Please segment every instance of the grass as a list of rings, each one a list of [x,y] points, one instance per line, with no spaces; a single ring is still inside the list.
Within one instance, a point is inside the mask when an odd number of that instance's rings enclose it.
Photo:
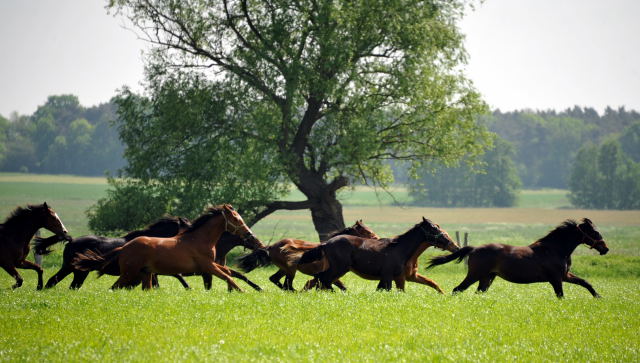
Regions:
[[[595,300],[583,287],[565,284],[565,300],[557,300],[549,284],[516,285],[497,279],[488,293],[479,295],[470,290],[457,296],[439,295],[431,288],[409,283],[406,292],[375,293],[376,284],[348,273],[343,280],[350,290],[345,293],[283,293],[268,281],[272,267],[254,271],[248,276],[266,290],[260,294],[240,283],[247,293],[227,293],[225,284],[215,279],[213,291],[204,291],[199,277],[186,278],[194,289],[185,292],[172,277],[160,277],[161,289],[149,292],[108,290],[115,277],[89,277],[81,291],[69,291],[70,276],[51,291],[35,291],[36,273],[24,270],[25,286],[13,292],[9,287],[14,281],[5,273],[0,273],[0,361],[153,361],[239,361],[380,361],[384,360],[473,361],[637,361],[640,357],[640,247],[640,211],[566,210],[566,193],[552,190],[523,192],[517,208],[492,209],[478,208],[423,208],[392,206],[393,200],[375,199],[375,191],[362,186],[342,195],[347,223],[361,218],[381,236],[399,234],[418,222],[423,215],[439,223],[453,235],[454,231],[469,232],[472,245],[493,242],[529,244],[566,218],[590,217],[595,221],[612,251],[604,257],[581,245],[574,254],[572,271],[589,280],[604,299]],[[4,216],[18,204],[51,202],[75,237],[88,233],[84,210],[105,193],[104,178],[87,178],[0,174],[0,211]],[[317,239],[307,211],[281,211],[258,223],[253,230],[263,241],[274,241],[284,236]],[[466,271],[464,264],[448,264],[425,272],[425,259],[444,252],[428,250],[421,260],[420,272],[430,276],[448,292],[462,280]],[[45,279],[51,276],[59,266],[61,245],[54,254],[44,257]],[[299,273],[294,285],[300,289],[307,277]]]

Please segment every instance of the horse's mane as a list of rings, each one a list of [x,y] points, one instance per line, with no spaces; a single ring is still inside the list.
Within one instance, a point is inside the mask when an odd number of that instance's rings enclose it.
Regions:
[[[224,209],[223,205],[217,206],[209,207],[202,215],[198,217],[184,233],[189,233],[194,231],[198,229],[208,222],[212,218],[222,214]]]
[[[339,235],[347,234],[351,235],[355,235],[355,228],[351,226],[352,227],[347,227],[341,230],[337,230],[329,233],[327,237],[327,240]]]
[[[163,216],[155,222],[149,225],[143,229],[139,230],[132,231],[122,237],[124,239],[128,241],[140,236],[146,235],[146,234],[167,224],[175,225],[176,224],[178,225],[177,230],[181,227],[187,227],[191,225],[188,219],[181,217],[167,216]]]
[[[29,205],[25,207],[18,207],[12,211],[9,217],[5,221],[2,225],[4,229],[9,228],[18,228],[24,224],[33,213],[40,209],[44,209],[44,205]]]
[[[552,230],[545,236],[536,241],[535,243],[545,244],[546,243],[555,243],[559,241],[564,241],[563,235],[570,230],[578,226],[578,224],[575,220],[571,219],[567,219],[562,223],[554,229]]]

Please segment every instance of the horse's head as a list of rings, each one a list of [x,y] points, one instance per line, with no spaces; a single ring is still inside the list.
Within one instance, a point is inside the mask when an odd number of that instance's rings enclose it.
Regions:
[[[39,206],[38,211],[42,219],[42,226],[46,229],[63,238],[69,241],[73,240],[69,235],[67,230],[59,217],[55,211],[45,202],[42,206]]]
[[[225,220],[225,230],[230,233],[240,237],[246,242],[246,247],[253,249],[266,248],[255,236],[248,226],[244,222],[239,213],[229,204],[223,204],[222,215]]]
[[[374,232],[360,220],[359,220],[350,228],[353,228],[358,235],[363,238],[374,239],[379,239],[379,236]]]
[[[430,243],[434,246],[438,248],[452,252],[457,252],[460,248],[456,242],[452,240],[448,233],[444,230],[438,225],[429,220],[422,217],[422,222],[418,225],[425,234],[426,241]]]
[[[581,243],[584,243],[590,247],[595,249],[602,255],[606,254],[609,250],[602,236],[595,226],[591,220],[587,218],[583,218],[581,222],[577,227],[582,235]]]

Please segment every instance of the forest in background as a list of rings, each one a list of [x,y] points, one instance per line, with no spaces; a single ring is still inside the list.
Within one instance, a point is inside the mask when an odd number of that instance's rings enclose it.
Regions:
[[[482,118],[492,132],[497,133],[500,147],[487,154],[483,174],[462,164],[456,167],[432,166],[431,170],[417,170],[418,181],[410,181],[408,167],[400,163],[392,164],[397,184],[409,184],[416,204],[452,206],[472,205],[481,206],[507,206],[513,203],[512,195],[521,187],[530,189],[543,188],[573,189],[597,184],[598,177],[606,185],[611,186],[616,174],[624,174],[625,181],[618,183],[621,195],[635,188],[640,159],[640,113],[634,110],[606,108],[600,115],[594,108],[577,106],[563,111],[520,110],[505,112],[498,110]],[[124,149],[113,121],[117,116],[116,105],[110,102],[90,107],[81,106],[75,95],[56,95],[51,97],[31,115],[10,114],[7,118],[0,115],[0,171],[84,175],[92,176],[109,174],[113,175],[126,164],[123,154]],[[580,203],[580,199],[589,199],[590,190],[572,191],[575,206],[629,209],[620,203]],[[606,159],[618,163],[609,172],[596,170],[605,167]],[[576,157],[581,151],[592,156],[589,163],[585,155],[581,157],[580,165],[576,165]],[[433,193],[426,193],[430,186],[439,190],[438,201]],[[599,199],[611,199],[612,195],[599,195]],[[601,162],[597,162],[599,153],[609,153],[600,156]]]

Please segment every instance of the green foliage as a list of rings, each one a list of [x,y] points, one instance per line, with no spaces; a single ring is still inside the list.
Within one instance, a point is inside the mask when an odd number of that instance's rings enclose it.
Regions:
[[[622,151],[619,141],[610,138],[599,146],[587,145],[580,149],[575,161],[570,180],[570,193],[569,198],[574,206],[587,208],[612,209],[640,209],[640,164],[634,162]]]
[[[514,153],[513,148],[509,143],[497,137],[493,149],[487,151],[483,157],[484,170],[478,170],[468,165],[464,164],[457,167],[437,167],[433,170],[422,170],[418,180],[410,183],[410,193],[416,205],[450,206],[487,206],[506,207],[515,205],[517,193],[520,186],[520,181],[511,158]]]
[[[636,162],[640,162],[640,120],[637,121],[625,129],[619,139],[622,149],[632,160]]]
[[[164,0],[154,2],[123,0],[110,2],[110,7],[127,15],[155,48],[148,60],[147,95],[138,96],[125,89],[119,96],[120,133],[126,146],[127,176],[180,194],[176,209],[184,210],[210,202],[230,201],[251,215],[264,216],[280,208],[311,208],[317,228],[327,230],[343,223],[336,192],[355,180],[386,186],[393,180],[387,160],[407,160],[417,164],[426,160],[456,161],[464,156],[471,158],[481,153],[490,137],[483,126],[476,122],[476,115],[486,112],[486,105],[459,69],[466,57],[457,25],[467,1],[341,1],[261,2],[229,1],[224,4],[193,0],[180,2]],[[306,198],[296,204],[279,200],[292,182]],[[199,194],[200,203],[188,202]]]
[[[30,117],[14,115],[13,119],[4,126],[0,126],[0,142],[4,137],[7,141],[5,146],[0,148],[0,171],[26,171],[44,173],[71,173],[81,175],[102,175],[108,170],[113,171],[122,166],[122,147],[114,130],[109,124],[115,117],[112,105],[106,104],[86,109],[80,105],[76,95],[50,96],[45,104],[40,106]]]
[[[639,132],[631,126],[640,120],[640,114],[634,110],[628,111],[623,108],[616,110],[607,107],[601,116],[593,108],[582,108],[577,106],[560,112],[552,111],[535,111],[527,110],[507,112],[495,111],[489,119],[489,128],[514,145],[516,152],[514,159],[524,186],[528,188],[567,188],[572,165],[578,151],[584,143],[600,143],[604,138],[625,132],[629,141],[622,141],[624,150],[640,150],[635,146],[633,133]]]

